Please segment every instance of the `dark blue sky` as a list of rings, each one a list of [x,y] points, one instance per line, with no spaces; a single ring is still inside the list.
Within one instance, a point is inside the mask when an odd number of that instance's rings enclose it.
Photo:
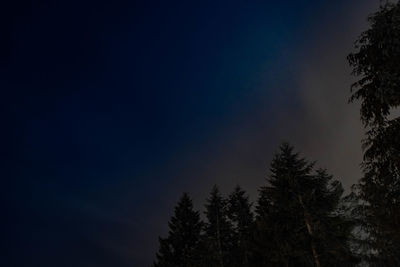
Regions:
[[[0,76],[3,156],[1,172],[1,197],[5,235],[2,251],[6,254],[6,266],[149,266],[157,246],[157,236],[165,234],[166,224],[176,200],[183,191],[189,191],[200,205],[212,184],[219,183],[225,192],[238,182],[253,194],[263,182],[271,155],[281,140],[291,141],[315,159],[319,159],[338,176],[357,175],[358,149],[349,167],[331,155],[350,154],[341,148],[358,139],[357,113],[345,107],[349,76],[344,60],[353,42],[365,24],[365,18],[373,6],[372,1],[279,1],[243,0],[234,1],[15,1],[1,6]],[[353,137],[338,145],[344,132]],[[356,177],[342,177],[343,182],[349,185]],[[340,128],[330,128],[323,123],[330,120]],[[313,103],[334,103],[335,109],[328,104],[322,108]],[[331,147],[323,153],[319,148],[327,143]],[[350,114],[350,121],[344,121],[342,114]]]

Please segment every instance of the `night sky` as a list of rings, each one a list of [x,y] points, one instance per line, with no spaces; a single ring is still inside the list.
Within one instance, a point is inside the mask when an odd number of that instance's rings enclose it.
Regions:
[[[305,155],[325,167],[349,188],[360,176],[362,129],[357,105],[346,104],[352,79],[346,57],[358,35],[367,27],[366,18],[379,4],[374,0],[324,0],[271,1],[267,0],[213,1],[29,1],[16,1],[0,5],[0,93],[2,159],[1,164],[2,242],[2,265],[39,267],[150,266],[158,245],[158,235],[166,235],[168,219],[180,194],[186,190],[194,199],[198,210],[215,182],[226,194],[240,183],[255,199],[258,187],[264,183],[272,155],[282,141],[288,141]]]

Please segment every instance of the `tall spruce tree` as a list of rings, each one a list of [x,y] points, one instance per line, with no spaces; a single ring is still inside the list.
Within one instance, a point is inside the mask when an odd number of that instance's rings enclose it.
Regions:
[[[227,215],[227,202],[222,196],[217,186],[214,186],[212,190],[205,206],[206,208],[205,214],[207,219],[204,230],[204,247],[206,248],[206,252],[203,256],[206,262],[206,266],[228,267],[233,265],[232,258],[233,239],[234,237],[232,225]]]
[[[356,51],[348,56],[349,63],[353,68],[353,74],[360,79],[352,85],[351,101],[361,100],[361,119],[366,129],[366,137],[363,142],[364,151],[363,170],[364,174],[357,187],[358,195],[362,202],[359,212],[364,216],[363,227],[369,236],[368,243],[370,250],[370,264],[378,266],[400,266],[400,146],[400,117],[394,115],[393,110],[398,109],[400,105],[400,2],[392,3],[387,1],[378,11],[369,17],[370,28],[362,33],[355,46]]]
[[[340,264],[347,266],[354,266],[357,262],[351,251],[349,241],[353,224],[338,212],[338,207],[343,191],[340,183],[336,181],[323,170],[314,171],[314,164],[309,162],[295,153],[290,145],[283,144],[271,163],[271,174],[268,180],[268,185],[261,188],[258,204],[256,209],[257,217],[257,229],[258,249],[257,266],[336,266]]]
[[[156,255],[157,259],[153,266],[158,267],[188,267],[197,266],[198,258],[198,251],[200,239],[200,235],[202,230],[203,224],[200,220],[200,216],[198,211],[194,211],[192,201],[188,195],[185,192],[175,208],[175,212],[169,223],[169,233],[167,238],[159,238],[160,247],[158,252]]]
[[[251,255],[252,257],[251,248],[251,241],[253,232],[254,220],[254,216],[251,210],[251,204],[248,197],[245,192],[240,186],[236,186],[233,192],[229,195],[228,202],[228,216],[233,224],[234,232],[234,238],[233,253],[232,258],[234,262],[234,266],[247,267],[251,266]]]

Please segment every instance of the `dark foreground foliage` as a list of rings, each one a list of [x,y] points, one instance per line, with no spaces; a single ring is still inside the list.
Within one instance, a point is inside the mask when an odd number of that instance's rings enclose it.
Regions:
[[[185,193],[178,204],[169,224],[170,230],[168,237],[160,240],[160,248],[155,266],[297,266],[355,266],[358,260],[350,245],[354,224],[341,210],[343,191],[342,185],[324,170],[314,168],[314,164],[301,157],[287,144],[283,144],[271,163],[270,174],[265,186],[260,188],[258,201],[254,212],[248,197],[243,189],[237,186],[227,198],[223,197],[216,186],[212,190],[205,206],[205,222],[201,222],[198,212],[193,210],[191,201]]]
[[[363,142],[365,152],[362,166],[364,175],[355,187],[360,204],[356,215],[361,218],[360,223],[367,236],[363,245],[367,262],[372,266],[400,266],[400,130],[400,119],[399,115],[400,97],[400,2],[394,3],[386,1],[377,12],[369,17],[370,28],[364,32],[356,43],[356,51],[348,56],[349,61],[353,69],[353,73],[359,80],[353,84],[353,94],[350,101],[361,101],[361,119],[366,129],[366,136]]]

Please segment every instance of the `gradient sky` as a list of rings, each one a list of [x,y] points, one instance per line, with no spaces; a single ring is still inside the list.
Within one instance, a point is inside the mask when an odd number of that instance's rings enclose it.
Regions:
[[[325,167],[348,187],[360,177],[362,126],[359,122],[357,105],[347,105],[351,79],[346,57],[358,35],[367,27],[366,18],[378,5],[376,0],[298,1],[270,1],[266,0],[214,1],[20,1],[16,0],[0,7],[0,77],[2,125],[2,149],[5,153],[1,163],[2,241],[5,266],[75,267],[106,266],[149,266],[158,245],[157,237],[166,233],[168,219],[182,191],[190,192],[199,208],[213,184],[217,183],[226,194],[237,184],[241,184],[255,199],[258,187],[264,183],[271,157],[281,141],[289,141],[306,156]]]

